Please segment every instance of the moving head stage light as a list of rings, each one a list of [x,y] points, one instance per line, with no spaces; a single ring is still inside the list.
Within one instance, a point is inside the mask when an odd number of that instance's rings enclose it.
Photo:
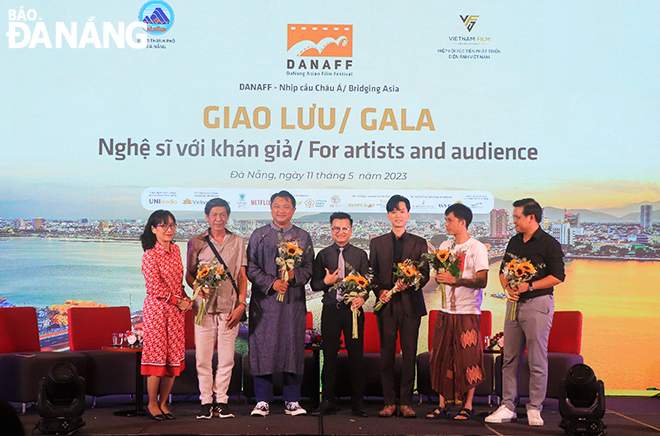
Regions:
[[[558,425],[564,429],[566,434],[573,436],[594,436],[603,435],[606,426],[601,420],[605,412],[604,384],[601,380],[597,380],[593,371],[589,366],[582,364],[576,364],[569,369],[565,378],[560,382],[559,410],[563,420]]]
[[[61,361],[51,367],[48,377],[41,378],[39,386],[37,409],[41,417],[36,426],[43,434],[70,434],[85,425],[82,416],[85,404],[85,379],[79,375],[76,367],[69,362]]]

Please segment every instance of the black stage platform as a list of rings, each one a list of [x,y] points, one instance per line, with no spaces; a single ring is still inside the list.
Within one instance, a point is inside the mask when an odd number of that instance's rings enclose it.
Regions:
[[[237,417],[232,419],[213,418],[209,420],[198,420],[194,417],[199,408],[199,404],[194,397],[174,397],[171,409],[177,416],[176,420],[157,422],[146,417],[120,417],[113,414],[116,410],[132,408],[131,398],[127,396],[110,396],[98,399],[96,408],[90,408],[90,398],[83,416],[87,424],[76,433],[80,435],[173,435],[177,434],[214,435],[252,435],[259,434],[278,435],[308,434],[347,435],[524,435],[563,435],[563,430],[557,426],[561,419],[558,410],[557,400],[545,400],[543,415],[545,427],[531,427],[527,424],[524,405],[518,408],[518,421],[505,424],[485,424],[484,417],[496,408],[483,402],[475,402],[475,414],[472,420],[465,422],[430,420],[425,418],[426,413],[433,409],[433,403],[427,402],[413,406],[418,415],[417,419],[391,418],[377,418],[377,413],[382,407],[382,400],[375,399],[364,401],[371,416],[367,418],[358,418],[350,415],[350,401],[338,402],[341,409],[337,414],[323,417],[322,421],[310,415],[293,417],[284,414],[284,402],[276,400],[272,403],[270,415],[264,418],[249,416],[254,404],[243,399],[230,399],[230,407]],[[603,420],[608,427],[606,434],[614,436],[660,435],[660,398],[606,397],[607,412]],[[39,419],[36,407],[32,405],[21,418],[27,435],[40,434],[34,427]],[[312,405],[304,400],[301,404],[309,410]]]

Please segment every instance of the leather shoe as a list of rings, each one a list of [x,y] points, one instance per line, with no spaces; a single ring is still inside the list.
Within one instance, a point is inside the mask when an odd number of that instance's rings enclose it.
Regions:
[[[316,410],[312,412],[312,415],[316,416],[321,415],[325,415],[334,414],[337,410],[337,409],[334,403],[329,400],[325,399],[324,399]]]
[[[396,405],[386,405],[378,414],[379,417],[392,417],[395,415],[396,409]]]
[[[167,418],[162,413],[154,415],[152,413],[149,409],[148,406],[145,410],[148,417],[157,421],[163,421]]]
[[[409,406],[405,405],[401,405],[400,407],[400,411],[403,417],[406,418],[416,418],[416,414],[413,409]]]
[[[359,401],[354,401],[352,405],[352,413],[354,416],[363,417],[368,417],[369,415],[366,409],[362,400],[357,400]]]

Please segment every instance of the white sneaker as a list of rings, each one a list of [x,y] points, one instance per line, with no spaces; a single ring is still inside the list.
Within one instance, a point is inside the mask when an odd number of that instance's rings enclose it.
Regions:
[[[544,425],[544,421],[541,416],[540,411],[533,409],[528,409],[527,412],[528,424],[531,426],[542,426]]]
[[[256,405],[252,411],[250,416],[260,416],[264,417],[268,415],[269,413],[269,405],[266,401],[261,401],[256,404]]]
[[[301,407],[300,406],[298,402],[286,402],[285,407],[285,414],[295,416],[299,415],[307,414],[306,410]]]
[[[505,406],[501,405],[497,410],[485,418],[485,422],[490,423],[501,423],[510,422],[516,419],[517,417],[516,413],[510,410]]]

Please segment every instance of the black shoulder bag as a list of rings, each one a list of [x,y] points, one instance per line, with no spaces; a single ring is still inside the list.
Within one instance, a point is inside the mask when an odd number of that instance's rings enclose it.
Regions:
[[[210,235],[207,234],[205,238],[209,246],[217,259],[224,267],[228,277],[231,282],[236,293],[239,304],[243,304],[240,301],[240,296],[238,287],[227,265],[222,258],[211,241],[210,239]],[[247,305],[243,314],[240,321],[243,322],[247,321]]]

